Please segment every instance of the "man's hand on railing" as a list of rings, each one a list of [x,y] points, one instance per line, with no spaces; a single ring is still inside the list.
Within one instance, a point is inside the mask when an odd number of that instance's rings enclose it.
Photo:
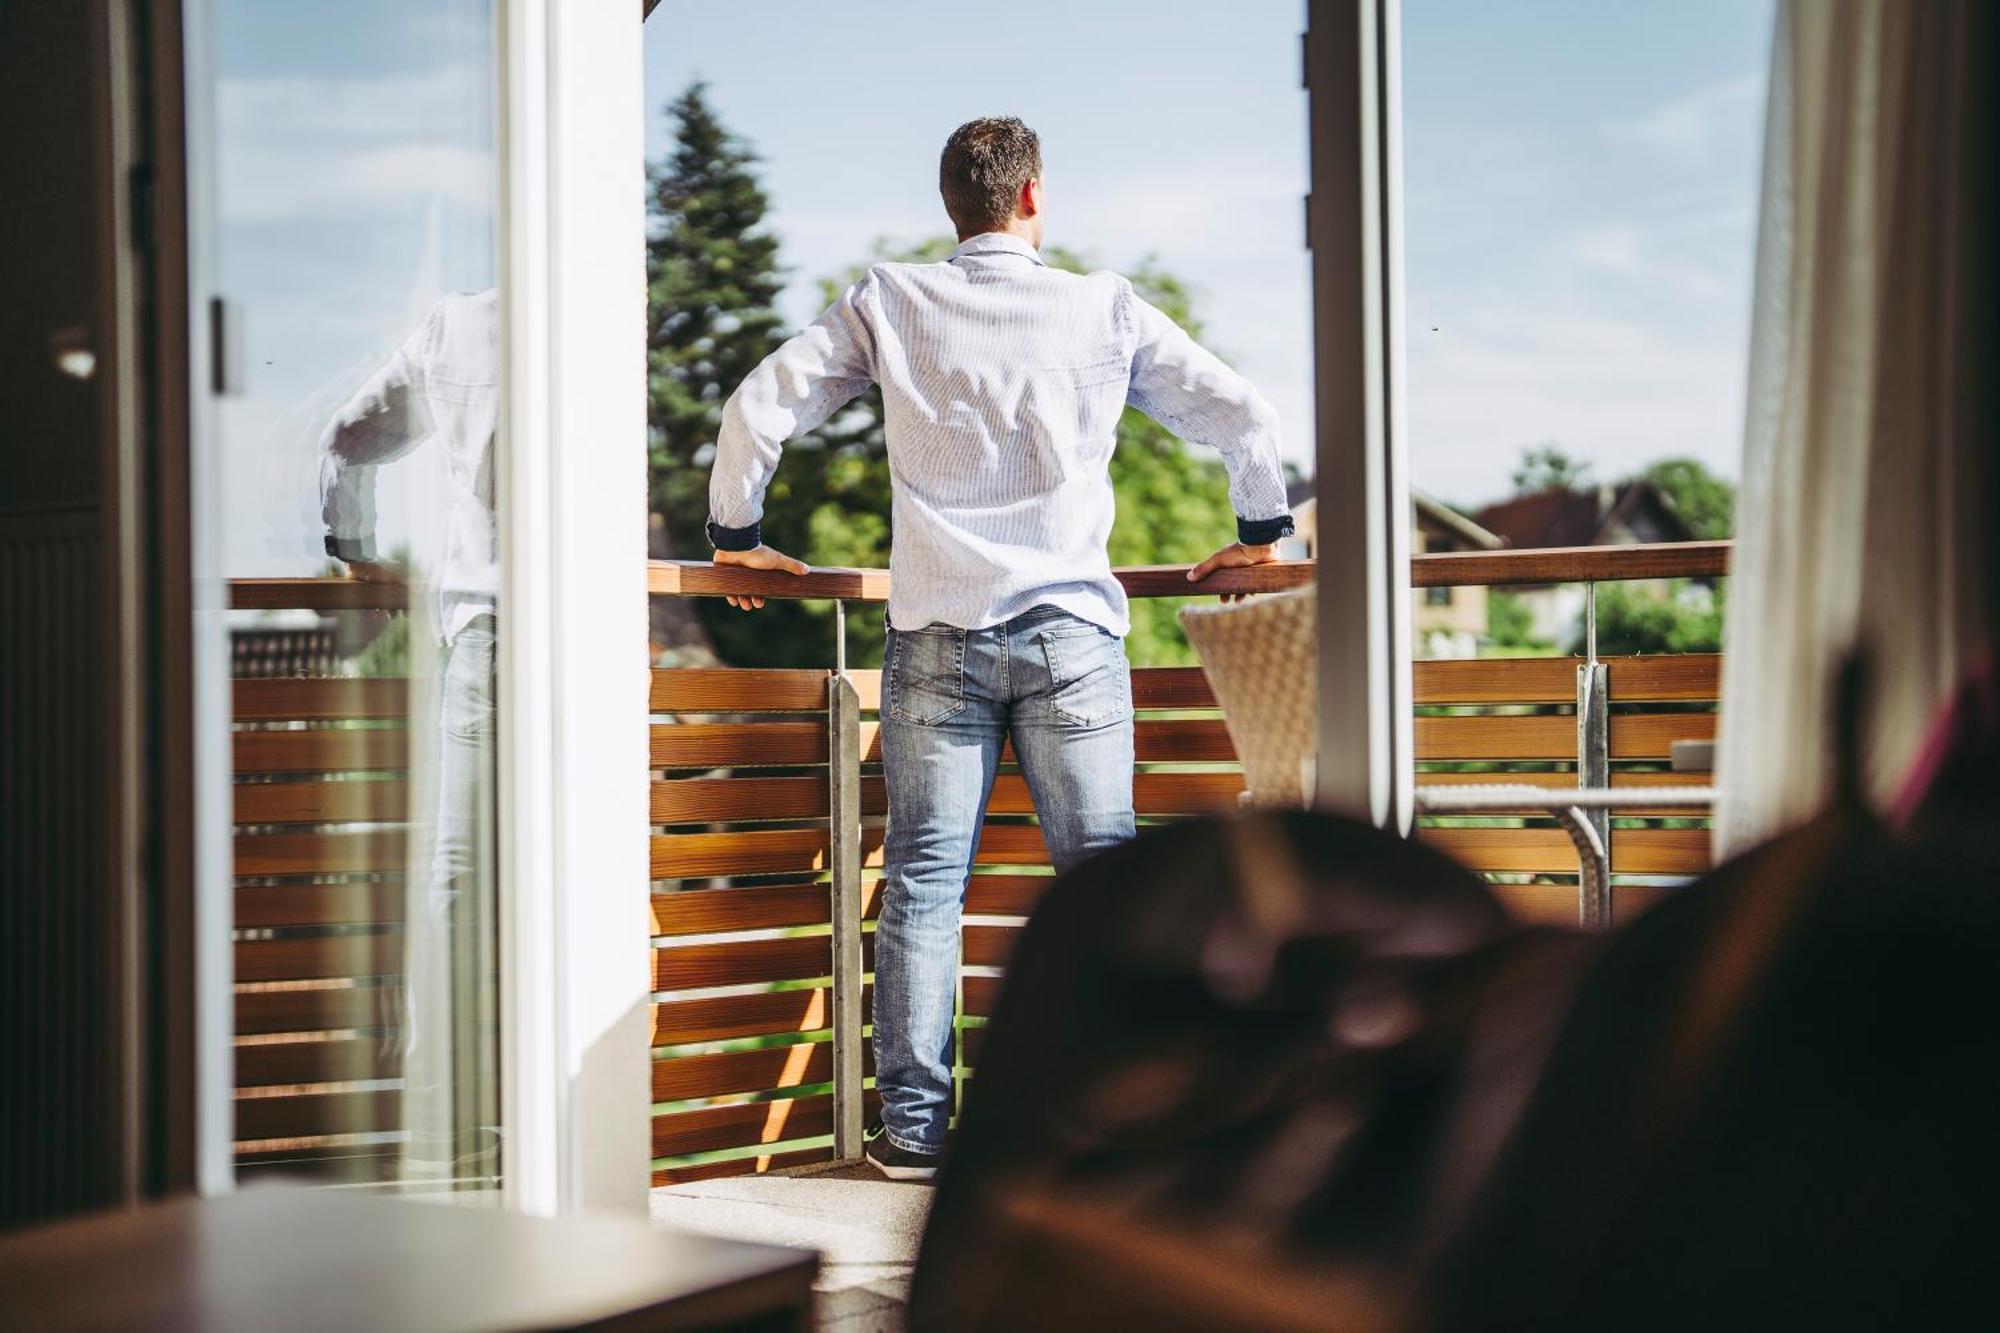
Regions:
[[[345,562],[349,576],[359,582],[400,585],[407,583],[407,574],[401,567],[391,562],[368,560],[351,560]]]
[[[741,551],[716,550],[713,555],[713,563],[718,566],[733,566],[751,569],[780,571],[795,575],[806,575],[809,571],[808,565],[767,545],[761,545],[751,550]],[[745,611],[763,608],[766,600],[763,596],[727,595],[725,600],[732,606]]]
[[[1277,544],[1247,545],[1239,542],[1228,545],[1189,570],[1187,577],[1190,582],[1198,582],[1217,570],[1245,567],[1279,561],[1279,550]],[[1221,600],[1228,602],[1240,601],[1246,594],[1226,594],[1221,594]]]

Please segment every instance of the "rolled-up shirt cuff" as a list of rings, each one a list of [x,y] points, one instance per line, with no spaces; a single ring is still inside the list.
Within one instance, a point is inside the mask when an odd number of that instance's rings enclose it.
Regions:
[[[739,551],[754,550],[762,544],[760,522],[754,522],[746,527],[736,528],[723,527],[712,520],[707,523],[706,530],[709,542],[716,550]]]
[[[328,533],[323,544],[327,555],[344,563],[374,562],[377,558],[373,537],[345,538]]]
[[[1238,542],[1247,546],[1268,545],[1293,534],[1295,529],[1293,517],[1288,513],[1273,518],[1253,520],[1237,517]]]

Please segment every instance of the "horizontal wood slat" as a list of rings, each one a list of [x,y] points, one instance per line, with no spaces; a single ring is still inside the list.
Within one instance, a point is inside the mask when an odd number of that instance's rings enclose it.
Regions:
[[[232,788],[234,823],[246,825],[294,823],[399,822],[409,818],[409,788],[405,781],[397,779],[376,780],[268,782],[240,783]]]
[[[975,874],[969,878],[965,909],[969,915],[1026,916],[1056,879],[1051,875]]]
[[[701,723],[652,725],[650,733],[650,765],[655,768],[722,767],[764,767],[826,764],[829,755],[825,722],[785,722],[781,723]]]
[[[1491,886],[1494,895],[1518,919],[1537,923],[1573,927],[1579,923],[1579,904],[1575,885],[1501,885]],[[1662,900],[1675,890],[1655,886],[1614,885],[1612,891],[1613,924],[1622,924]]]
[[[1416,759],[1421,762],[1453,760],[1525,760],[1574,761],[1577,750],[1577,725],[1572,715],[1509,716],[1453,715],[1421,717],[1414,719]],[[1716,719],[1715,713],[1671,713],[1615,714],[1610,718],[1610,752],[1613,759],[1667,759],[1674,740],[1714,738]]]
[[[661,779],[652,784],[650,821],[656,825],[791,820],[825,818],[828,810],[828,782],[823,775],[795,777]],[[1134,801],[1137,814],[1158,816],[1217,812],[1235,809],[1244,786],[1240,773],[1225,771],[1177,772],[1141,771],[1134,776]],[[988,808],[989,814],[1036,814],[1027,780],[1018,773],[1003,773],[997,777]],[[880,776],[865,775],[862,781],[862,813],[869,817],[886,813],[885,784]]]
[[[695,825],[699,823],[745,823],[783,819],[824,819],[826,815],[826,779],[822,777],[777,777],[773,779],[671,779],[652,784],[652,823],[659,825]],[[1236,809],[1244,784],[1241,773],[1136,773],[1132,779],[1132,804],[1140,815],[1203,815]],[[992,815],[1035,815],[1027,780],[1016,773],[1002,773],[994,783],[994,793],[985,810]],[[889,807],[881,777],[862,778],[862,815],[882,815]]]
[[[1582,658],[1513,658],[1416,661],[1413,665],[1413,702],[1418,705],[1574,704],[1577,692],[1577,671]]]
[[[1574,704],[1577,692],[1577,671],[1585,659],[1578,657],[1510,658],[1420,661],[1414,664],[1413,695],[1417,705]],[[1610,700],[1617,702],[1708,701],[1720,697],[1720,655],[1710,654],[1672,655],[1616,656],[1600,659],[1607,668]]]
[[[1610,719],[1610,754],[1613,759],[1670,759],[1672,742],[1679,740],[1714,740],[1716,733],[1717,715],[1713,713],[1662,713],[1658,714],[1614,714]]]
[[[832,1147],[828,1146],[796,1150],[773,1154],[748,1154],[739,1157],[656,1170],[652,1173],[651,1182],[654,1187],[689,1183],[783,1170],[832,1161]]]
[[[239,1035],[262,1035],[298,1032],[313,1032],[379,1028],[385,1024],[385,1008],[391,1001],[390,993],[379,987],[366,985],[341,985],[312,988],[240,991],[234,994],[235,1030]]]
[[[658,948],[653,951],[653,990],[657,992],[823,977],[831,972],[831,948],[827,935],[787,938],[753,939]]]
[[[395,1078],[401,1074],[401,1060],[379,1039],[371,1037],[244,1044],[235,1047],[235,1084],[239,1087],[347,1082]]]
[[[1414,718],[1415,757],[1419,761],[1460,760],[1574,760],[1577,750],[1577,725],[1574,717],[1558,715],[1518,716],[1464,715]]]
[[[294,678],[241,678],[231,681],[232,715],[237,723],[408,718],[410,689],[407,679],[391,678],[298,677]]]
[[[966,966],[1004,967],[1020,933],[1020,927],[969,925],[962,929],[962,958]]]
[[[324,925],[390,924],[400,921],[404,914],[406,887],[400,883],[368,883],[258,886],[240,888],[234,891],[234,926],[239,929]]]
[[[968,1016],[990,1017],[998,1000],[1003,978],[976,976],[966,976],[961,979],[962,997],[962,1012]]]
[[[1550,828],[1487,827],[1420,828],[1417,836],[1472,869],[1498,872],[1576,874],[1580,869],[1574,845],[1563,830]],[[1616,829],[1612,836],[1612,871],[1617,874],[1694,874],[1706,869],[1710,862],[1710,833],[1704,829],[1640,829]]]
[[[1418,705],[1574,703],[1580,657],[1425,660],[1414,663],[1414,700]],[[654,712],[815,711],[825,707],[824,672],[771,672],[736,668],[659,670],[654,673]],[[1601,658],[1609,670],[1612,698],[1630,702],[1711,700],[1720,696],[1720,658],[1718,654],[1660,654]],[[1137,667],[1131,674],[1136,709],[1211,709],[1217,704],[1201,667]],[[869,669],[849,671],[863,711],[880,710],[881,671]]]
[[[816,1032],[829,1027],[830,991],[824,987],[661,1002],[652,1005],[652,1046],[669,1046],[779,1034]]]
[[[739,778],[685,778],[654,781],[651,787],[650,821],[655,824],[734,822],[826,817],[828,813],[828,780],[823,774],[803,776]],[[879,804],[881,783],[874,779]]]
[[[705,878],[720,876],[809,873],[825,869],[830,835],[824,827],[662,835],[652,838],[651,871],[654,880]],[[1048,865],[1049,856],[1038,825],[986,824],[974,854],[975,865]],[[873,869],[883,865],[883,828],[877,826],[861,829],[862,864]]]
[[[654,880],[697,878],[730,875],[811,873],[825,868],[830,836],[827,828],[812,828],[659,835],[651,840],[651,875]]]
[[[651,728],[650,763],[653,768],[823,766],[827,760],[827,742],[824,722],[792,722],[788,723],[724,723],[656,724]],[[1219,719],[1140,720],[1135,725],[1135,757],[1138,762],[1189,762],[1232,761],[1235,757],[1224,723]],[[879,723],[863,723],[859,729],[860,751],[865,762],[880,762]],[[1003,762],[1015,762],[1011,741],[1003,753]]]
[[[1149,720],[1142,719],[1135,724],[1135,759],[1139,762],[1184,762],[1235,761],[1236,755],[1225,725],[1220,719],[1195,719]]]
[[[823,711],[827,708],[829,671],[797,669],[677,668],[652,671],[648,710],[654,713],[748,713],[802,711]]]
[[[651,1150],[655,1158],[827,1135],[833,1131],[831,1095],[817,1096],[717,1107],[654,1116],[652,1123]]]
[[[1611,657],[1604,659],[1608,672],[1609,698],[1615,702],[1697,702],[1718,700],[1721,695],[1722,656],[1718,654],[1691,653]]]
[[[1204,670],[1198,666],[1183,667],[1140,667],[1132,669],[1132,690],[1135,709],[1207,709],[1216,707],[1214,695]]]
[[[299,1094],[241,1098],[234,1102],[236,1142],[392,1130],[400,1127],[402,1093],[391,1090]]]
[[[241,982],[299,980],[372,976],[400,972],[404,961],[404,940],[399,932],[236,942],[233,946],[235,980]]]
[[[757,777],[753,779],[668,779],[652,784],[652,824],[657,825],[697,825],[826,818],[826,778],[815,777]],[[1245,784],[1240,773],[1136,773],[1132,779],[1132,803],[1140,815],[1202,815],[1235,809]],[[1017,773],[1001,773],[986,809],[990,815],[1035,815],[1027,780]],[[862,815],[882,815],[889,807],[881,777],[862,777]]]
[[[794,1088],[832,1081],[832,1041],[818,1041],[754,1050],[663,1058],[652,1061],[652,1100],[662,1102]]]
[[[651,933],[656,936],[706,934],[824,924],[831,920],[830,889],[824,882],[704,889],[651,895]]]
[[[407,836],[401,828],[356,832],[261,834],[238,835],[234,843],[234,874],[239,877],[389,873],[405,871],[407,864]]]
[[[238,774],[291,772],[320,773],[343,771],[395,772],[409,768],[408,729],[323,727],[285,730],[242,730],[232,733],[233,768]]]
[[[1613,872],[1621,874],[1693,875],[1707,870],[1712,864],[1712,833],[1706,829],[1637,828],[1613,830],[1611,858]]]

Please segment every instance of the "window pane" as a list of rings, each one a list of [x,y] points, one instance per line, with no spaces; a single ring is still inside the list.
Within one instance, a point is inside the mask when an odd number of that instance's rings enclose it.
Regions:
[[[206,818],[231,824],[235,1017],[235,1156],[243,1179],[302,1174],[343,1182],[406,1180],[454,1188],[489,1187],[499,1179],[495,960],[494,669],[498,607],[493,454],[500,399],[494,150],[494,13],[486,0],[369,0],[329,7],[214,0],[204,35],[213,109],[204,191],[213,229],[196,241],[210,258],[224,364],[198,456],[207,525],[230,583],[230,737],[209,750],[228,766],[233,808]]]
[[[1758,179],[1773,7],[1764,1],[1708,0],[1688,4],[1570,3],[1495,6],[1462,0],[1407,0],[1402,10],[1410,459],[1416,489],[1512,547],[1584,546],[1728,537],[1743,415]],[[1720,623],[1714,590],[1675,580],[1625,587],[1600,609],[1624,608],[1638,642],[1605,641],[1606,651],[1714,646]],[[1581,643],[1581,589],[1547,588],[1511,592],[1482,648],[1572,650]],[[1434,521],[1430,549],[1467,549],[1477,534]],[[1463,634],[1462,614],[1448,628],[1418,606],[1418,653],[1441,651],[1426,635],[1441,627]]]

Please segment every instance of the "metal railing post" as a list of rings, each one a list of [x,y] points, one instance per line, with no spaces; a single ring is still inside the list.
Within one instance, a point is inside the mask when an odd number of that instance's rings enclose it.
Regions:
[[[1585,633],[1586,661],[1578,668],[1576,713],[1578,730],[1577,751],[1578,787],[1607,789],[1611,782],[1609,744],[1608,669],[1597,659],[1596,584],[1586,584]],[[1594,830],[1602,858],[1602,874],[1584,873],[1579,884],[1579,920],[1584,929],[1609,929],[1612,917],[1609,865],[1611,842],[1610,811],[1596,807],[1584,813]]]
[[[843,650],[841,669],[828,679],[829,845],[831,928],[831,1017],[833,1060],[834,1150],[837,1159],[859,1159],[863,1149],[863,916],[861,874],[859,701],[854,685],[845,673]]]

